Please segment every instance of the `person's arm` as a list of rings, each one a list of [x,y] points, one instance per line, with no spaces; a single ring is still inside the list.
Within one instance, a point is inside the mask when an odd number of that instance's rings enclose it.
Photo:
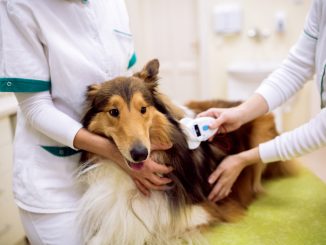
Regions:
[[[213,187],[208,197],[211,201],[215,202],[222,199],[228,195],[231,191],[233,184],[236,180],[239,175],[244,168],[250,165],[258,163],[261,161],[259,153],[258,147],[254,148],[235,155],[231,155],[227,157],[223,160],[219,166],[209,177],[208,181]]]
[[[292,48],[288,57],[283,64],[281,68],[276,71],[269,77],[265,81],[256,91],[264,97],[268,105],[269,111],[274,109],[285,101],[303,86],[304,83],[314,74],[315,64],[316,49],[321,28],[320,23],[323,6],[323,1],[318,0],[314,0],[306,20],[303,33],[294,47]],[[318,148],[326,143],[326,134],[325,130],[326,120],[325,109],[323,109],[313,120],[290,132],[285,133],[273,140],[259,146],[259,150],[262,161],[266,163],[280,160],[284,160],[299,156]]]
[[[22,113],[29,123],[35,128],[50,138],[64,145],[74,148],[73,141],[76,134],[82,127],[82,124],[75,120],[70,117],[56,108],[53,103],[51,95],[49,91],[43,91],[45,92],[31,93],[15,93],[20,109]]]
[[[219,200],[227,196],[230,192],[233,184],[243,169],[247,166],[258,163],[265,163],[288,160],[298,156],[300,156],[326,145],[326,107],[319,114],[307,123],[289,132],[283,134],[270,141],[260,144],[259,146],[244,152],[226,157],[215,171],[210,176],[208,180],[214,186],[209,196],[210,200],[215,201]]]
[[[242,125],[264,114],[268,111],[268,106],[266,100],[262,96],[258,94],[253,94],[248,100],[236,107],[230,108],[212,108],[204,112],[198,114],[198,116],[205,116],[214,117],[217,119],[209,126],[212,128],[219,128],[219,132],[229,132],[233,131],[237,129]]]
[[[216,122],[212,127],[219,127],[224,126],[227,132],[232,131],[238,128],[244,123],[264,113],[264,111],[271,111],[283,103],[300,89],[309,77],[313,75],[315,67],[315,56],[316,48],[319,32],[319,26],[321,3],[319,0],[314,0],[312,7],[309,12],[308,17],[305,24],[304,31],[299,40],[291,50],[288,57],[284,62],[281,67],[271,74],[255,92],[263,97],[263,102],[255,95],[238,107],[229,109],[219,112],[217,116],[223,119],[217,119]],[[262,144],[250,150],[225,158],[222,162],[209,178],[209,182],[214,185],[213,189],[208,198],[215,201],[223,198],[229,194],[232,186],[238,176],[244,167],[254,163],[263,162],[267,163],[273,161],[289,159],[306,153],[326,144],[326,112],[324,108],[319,115],[308,123],[288,133],[282,135],[273,140]],[[248,116],[248,112],[253,114]],[[259,105],[260,102],[264,104]]]
[[[319,34],[319,24],[322,6],[320,6],[322,1],[318,0],[314,0],[311,8],[309,12],[305,23],[303,32],[296,43],[291,49],[287,58],[285,59],[280,68],[275,71],[266,79],[263,82],[256,91],[264,97],[268,105],[269,111],[273,110],[286,101],[298,91],[302,88],[305,83],[312,77],[315,71],[315,62],[316,50]]]
[[[144,165],[142,169],[138,170],[133,170],[129,168],[125,160],[117,148],[112,142],[105,138],[101,136],[94,134],[90,132],[84,128],[79,130],[74,139],[74,147],[85,150],[94,153],[103,157],[109,159],[117,164],[124,170],[133,178],[135,183],[141,192],[145,195],[149,195],[151,190],[164,190],[168,187],[164,186],[172,181],[167,178],[158,176],[161,175],[167,174],[172,171],[172,168],[157,163],[148,158],[144,161]],[[157,150],[164,150],[169,148],[172,146],[158,145],[151,145],[152,151]]]
[[[54,106],[50,92],[51,85],[48,58],[44,50],[44,43],[42,43],[42,32],[39,28],[31,11],[16,1],[0,1],[0,78],[0,92],[15,92],[22,112],[27,121],[37,130],[58,142],[65,145],[75,148],[74,143],[79,146],[84,150],[89,150],[106,157],[112,157],[114,162],[118,160],[117,153],[114,145],[99,136],[91,135],[88,131],[89,140],[79,142],[79,136],[75,142],[78,132],[85,132],[81,125],[76,118],[72,118],[59,110]],[[155,173],[164,174],[171,169],[147,159],[142,170],[129,172],[137,182],[136,184],[141,182],[147,189],[162,188],[158,185],[168,182],[165,178],[159,178]],[[119,160],[116,164],[123,164]]]
[[[312,119],[310,121],[291,131],[284,133],[272,140],[259,145],[259,151],[261,159],[265,163],[288,160],[305,154],[313,151],[321,147],[326,145],[326,108],[324,108]]]
[[[35,128],[44,134],[60,143],[76,149],[80,149],[91,152],[108,159],[116,163],[130,175],[134,179],[137,186],[145,195],[149,195],[149,189],[159,190],[163,190],[167,187],[165,185],[171,181],[170,179],[158,176],[158,174],[166,174],[173,170],[172,169],[163,165],[156,163],[149,158],[144,162],[144,166],[141,170],[137,171],[130,169],[115,145],[107,139],[101,136],[94,134],[83,128],[81,124],[57,109],[54,105],[51,96],[49,92],[42,92],[40,93],[16,93],[16,97],[19,103],[20,108],[27,121]],[[164,150],[164,146],[162,146],[157,148]]]
[[[227,109],[221,108],[212,108],[199,114],[199,116],[211,116],[217,118],[215,122],[211,126],[211,128],[220,128],[220,131],[230,132],[237,129],[243,124],[256,118],[268,112],[273,110],[277,107],[282,104],[299,90],[302,88],[307,79],[311,77],[314,71],[314,67],[316,44],[316,40],[312,38],[305,33],[303,33],[299,40],[291,50],[289,55],[280,68],[275,71],[266,79],[263,82],[251,97],[240,105],[236,107]]]
[[[220,128],[220,130],[229,132],[239,128],[241,125],[262,115],[267,111],[271,111],[286,101],[303,87],[304,83],[314,74],[315,64],[315,57],[316,47],[319,33],[320,5],[320,0],[315,0],[309,13],[304,28],[304,30],[299,39],[291,49],[288,56],[284,61],[280,67],[276,70],[266,79],[263,82],[251,97],[239,106],[230,109],[214,108],[199,114],[199,116],[212,116],[217,118],[214,124],[211,125],[212,128]]]

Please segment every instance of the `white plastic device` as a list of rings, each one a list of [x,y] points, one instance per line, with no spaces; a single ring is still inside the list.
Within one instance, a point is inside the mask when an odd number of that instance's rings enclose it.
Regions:
[[[209,128],[209,125],[213,123],[215,119],[211,117],[210,117],[187,118],[187,117],[180,120],[180,123],[182,127],[184,132],[187,136],[187,141],[189,149],[195,149],[199,146],[202,141],[206,141],[207,140],[216,133],[218,129],[213,129]]]

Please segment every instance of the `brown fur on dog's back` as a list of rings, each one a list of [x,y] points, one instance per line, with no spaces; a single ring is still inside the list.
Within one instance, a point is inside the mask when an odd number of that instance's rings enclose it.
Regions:
[[[235,101],[217,100],[207,100],[205,101],[191,101],[187,103],[186,104],[187,107],[191,109],[197,114],[211,108],[227,108],[234,107],[242,103],[240,102],[242,101]]]

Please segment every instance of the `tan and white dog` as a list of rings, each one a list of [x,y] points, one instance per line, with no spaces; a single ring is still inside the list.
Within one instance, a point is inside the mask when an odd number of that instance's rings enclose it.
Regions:
[[[95,165],[86,163],[81,171],[81,180],[86,183],[87,189],[80,206],[80,223],[85,244],[102,245],[187,244],[204,244],[206,239],[200,234],[202,230],[212,225],[237,219],[256,196],[256,189],[260,188],[261,174],[278,176],[291,173],[292,164],[274,163],[265,169],[259,164],[248,167],[242,172],[233,187],[232,192],[227,198],[216,203],[210,202],[207,197],[212,187],[207,181],[208,177],[225,156],[251,148],[264,141],[271,139],[277,135],[272,114],[266,115],[242,126],[239,130],[226,134],[220,139],[217,135],[212,142],[204,142],[195,150],[188,149],[185,135],[179,125],[179,121],[184,115],[182,111],[157,90],[158,82],[159,62],[153,59],[139,72],[129,77],[119,77],[103,83],[90,86],[87,93],[88,108],[83,121],[85,127],[90,131],[108,138],[114,142],[130,167],[135,169],[141,168],[144,160],[149,157],[158,162],[168,163],[175,169],[167,176],[174,181],[170,189],[165,191],[152,191],[150,198],[143,196],[137,188],[130,176],[115,163],[88,153],[84,153],[84,160],[97,159]],[[230,107],[238,103],[223,101],[206,101],[204,102],[192,102],[186,105],[196,113],[212,107]],[[163,151],[151,151],[150,145],[155,143],[172,145],[170,149]]]

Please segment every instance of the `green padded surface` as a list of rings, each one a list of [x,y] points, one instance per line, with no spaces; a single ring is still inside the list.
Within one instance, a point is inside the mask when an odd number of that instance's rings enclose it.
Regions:
[[[306,169],[301,169],[299,176],[274,180],[264,183],[266,194],[261,197],[250,206],[245,216],[239,221],[235,223],[222,224],[209,231],[206,235],[208,237],[210,244],[223,245],[316,245],[326,245],[326,185],[316,176]]]

